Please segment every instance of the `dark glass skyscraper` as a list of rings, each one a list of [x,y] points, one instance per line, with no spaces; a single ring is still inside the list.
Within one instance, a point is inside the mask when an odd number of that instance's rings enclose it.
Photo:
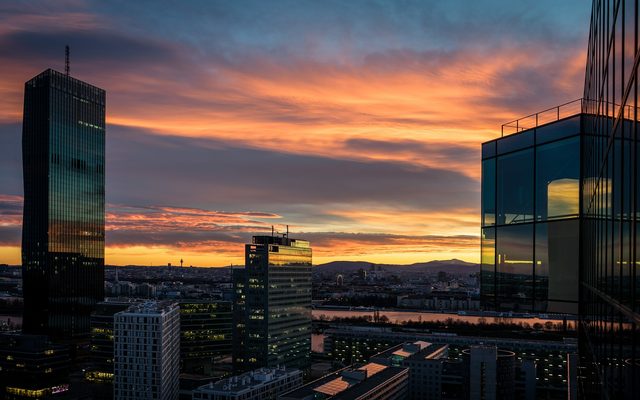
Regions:
[[[584,105],[584,112],[592,117],[584,125],[585,135],[583,150],[586,155],[582,171],[584,178],[582,182],[583,205],[580,284],[580,394],[586,398],[619,399],[637,398],[640,391],[640,240],[640,186],[638,182],[640,170],[640,132],[638,128],[638,71],[640,59],[639,47],[638,2],[634,0],[593,0],[587,59],[584,96],[588,100]]]
[[[24,305],[23,332],[38,333],[59,337],[88,336],[90,313],[96,303],[104,299],[104,192],[105,140],[105,91],[54,70],[48,69],[25,83],[23,131],[23,156],[24,202],[22,252]]]
[[[233,276],[236,297],[234,301],[234,366],[236,370],[250,370],[262,367],[284,366],[303,369],[309,367],[311,347],[311,279],[312,249],[307,241],[278,236],[254,236],[251,244],[245,246],[245,269],[235,269]]]

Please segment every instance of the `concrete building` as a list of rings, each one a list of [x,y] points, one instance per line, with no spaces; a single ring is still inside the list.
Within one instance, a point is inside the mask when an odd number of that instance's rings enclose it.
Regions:
[[[148,399],[161,400],[173,400],[178,398],[179,385],[180,319],[179,308],[176,303],[168,301],[147,301],[131,306],[126,310],[115,314],[114,319],[114,400]]]
[[[311,273],[312,251],[309,242],[284,236],[254,236],[252,243],[245,246],[245,268],[232,270],[236,297],[234,301],[234,368],[238,371],[252,370],[258,367],[275,367],[281,365],[294,368],[305,369],[310,366],[311,340]]]
[[[374,400],[393,400],[405,399],[408,394],[408,368],[389,366],[371,362],[358,367],[348,367],[321,378],[280,396],[278,400],[359,400],[363,399]]]
[[[276,368],[262,368],[202,386],[193,391],[192,400],[276,400],[281,394],[294,389],[302,385],[302,372],[297,369],[292,369],[284,367]]]

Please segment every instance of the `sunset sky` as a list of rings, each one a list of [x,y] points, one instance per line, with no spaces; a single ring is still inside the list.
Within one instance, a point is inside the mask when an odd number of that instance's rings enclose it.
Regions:
[[[582,96],[590,7],[589,1],[183,1],[2,1],[0,10],[0,263],[19,264],[22,209],[21,123],[24,82],[48,67],[64,71],[64,45],[71,46],[71,75],[107,90],[106,264],[177,264],[213,266],[243,263],[243,245],[251,235],[289,228],[292,236],[311,240],[315,264],[336,260],[362,260],[385,263],[406,263],[455,258],[473,262],[479,261],[480,143],[499,136],[502,123]]]

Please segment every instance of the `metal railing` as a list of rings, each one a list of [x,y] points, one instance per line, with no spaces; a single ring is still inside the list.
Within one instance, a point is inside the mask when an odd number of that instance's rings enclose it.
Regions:
[[[640,116],[640,112],[634,113],[634,107],[627,105],[623,107],[619,104],[608,102],[598,101],[581,98],[526,116],[506,123],[501,126],[501,137],[512,134],[535,128],[542,125],[553,122],[582,113],[604,116],[611,118],[615,118],[619,117],[628,120],[632,120]]]
[[[514,133],[518,133],[527,130],[552,122],[581,113],[583,109],[583,99],[581,98],[532,114],[506,123],[501,126],[501,136],[509,135]]]

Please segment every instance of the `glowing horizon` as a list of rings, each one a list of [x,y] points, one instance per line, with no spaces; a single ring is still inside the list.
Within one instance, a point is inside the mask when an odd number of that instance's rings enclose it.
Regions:
[[[244,263],[243,246],[253,234],[269,232],[271,225],[290,226],[291,236],[311,240],[315,265],[337,259],[402,264],[455,258],[476,263],[480,260],[480,143],[498,136],[501,123],[579,97],[583,82],[589,6],[580,2],[516,4],[508,6],[492,2],[460,8],[439,2],[409,2],[400,8],[395,2],[333,4],[320,2],[216,4],[165,11],[144,2],[106,3],[84,0],[70,0],[62,3],[0,4],[0,58],[5,67],[0,82],[3,101],[0,106],[0,263],[19,264],[22,196],[20,145],[23,83],[46,68],[62,69],[65,43],[71,45],[71,75],[107,91],[106,264],[174,265],[184,258],[185,265],[218,266]]]

